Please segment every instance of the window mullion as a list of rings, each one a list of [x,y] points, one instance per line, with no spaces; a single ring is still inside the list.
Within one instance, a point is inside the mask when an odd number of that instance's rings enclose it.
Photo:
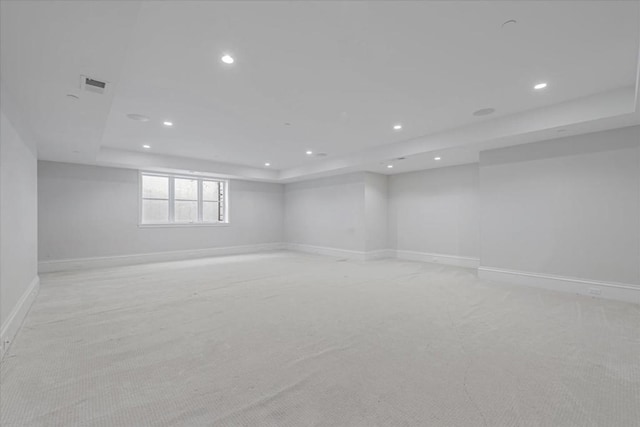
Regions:
[[[198,222],[203,222],[203,181],[202,179],[198,179],[198,198],[197,202],[198,210]]]
[[[175,178],[170,176],[169,181],[169,222],[174,224],[175,220],[175,181],[174,183]]]
[[[225,185],[222,181],[218,182],[218,221],[223,223],[226,219],[224,215],[224,197],[225,193],[224,189]]]

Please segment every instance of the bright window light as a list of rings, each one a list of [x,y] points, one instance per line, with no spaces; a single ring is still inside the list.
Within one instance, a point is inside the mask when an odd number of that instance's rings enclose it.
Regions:
[[[228,222],[227,181],[210,179],[192,176],[179,176],[151,173],[141,173],[140,190],[141,194],[140,215],[140,225],[170,225],[219,224]]]

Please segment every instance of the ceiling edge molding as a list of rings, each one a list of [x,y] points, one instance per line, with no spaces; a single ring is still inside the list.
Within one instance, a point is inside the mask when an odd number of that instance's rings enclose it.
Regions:
[[[533,142],[551,138],[549,130],[577,126],[576,132],[584,133],[638,124],[635,113],[635,86],[630,86],[590,96],[551,106],[519,113],[402,142],[376,147],[349,155],[325,160],[309,166],[287,169],[280,171],[279,180],[286,182],[353,171],[365,164],[388,161],[395,158],[411,156],[458,147],[465,147],[481,150]],[[598,129],[584,125],[591,122],[599,124]],[[580,132],[579,126],[585,126],[586,131]],[[606,125],[610,120],[612,125]]]
[[[187,173],[224,178],[230,178],[257,181],[278,182],[278,170],[264,169],[232,164],[217,162],[206,160],[151,153],[135,152],[102,147],[97,156],[96,165],[103,166],[173,173]]]

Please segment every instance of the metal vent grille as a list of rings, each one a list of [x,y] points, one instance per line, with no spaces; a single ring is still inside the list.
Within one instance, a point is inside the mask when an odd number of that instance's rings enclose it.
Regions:
[[[99,94],[104,94],[107,88],[107,82],[101,81],[82,75],[80,77],[80,86],[82,90],[91,92]]]

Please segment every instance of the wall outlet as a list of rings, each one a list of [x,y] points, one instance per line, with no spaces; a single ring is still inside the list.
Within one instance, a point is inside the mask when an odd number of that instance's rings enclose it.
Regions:
[[[588,291],[589,294],[594,295],[601,295],[601,289],[597,288],[589,288]]]

